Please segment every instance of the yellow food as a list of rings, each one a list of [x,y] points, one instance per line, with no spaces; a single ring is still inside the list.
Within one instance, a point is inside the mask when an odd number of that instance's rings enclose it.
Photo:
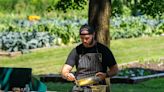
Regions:
[[[97,82],[95,81],[94,81],[92,77],[90,78],[88,78],[77,80],[77,82],[79,86],[83,86],[91,84],[95,84]]]

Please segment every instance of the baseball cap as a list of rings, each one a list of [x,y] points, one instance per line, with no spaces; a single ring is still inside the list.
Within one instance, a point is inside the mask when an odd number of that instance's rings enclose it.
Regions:
[[[82,25],[79,31],[80,35],[84,35],[93,34],[94,32],[93,28],[87,24],[83,24],[85,25]],[[88,33],[86,34],[82,33],[82,31],[88,31]]]

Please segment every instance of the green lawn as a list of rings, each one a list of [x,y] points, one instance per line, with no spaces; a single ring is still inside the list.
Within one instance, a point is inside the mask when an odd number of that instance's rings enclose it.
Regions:
[[[113,40],[111,43],[111,48],[115,56],[117,61],[119,62],[117,63],[124,63],[126,62],[139,60],[141,61],[149,59],[158,59],[162,57],[164,57],[164,37],[152,37],[150,38],[145,38],[129,39]]]
[[[33,70],[33,75],[40,74],[59,73],[61,68],[65,61],[67,57],[67,56],[73,47],[75,47],[75,45],[73,46],[62,47],[56,48],[49,48],[38,51],[33,52],[28,54],[20,55],[22,56],[12,57],[0,57],[0,66],[3,67],[31,67]],[[152,37],[150,38],[140,38],[130,39],[112,40],[111,43],[111,49],[118,63],[118,64],[125,63],[138,60],[142,60],[141,61],[149,59],[158,59],[162,57],[164,57],[164,37]]]

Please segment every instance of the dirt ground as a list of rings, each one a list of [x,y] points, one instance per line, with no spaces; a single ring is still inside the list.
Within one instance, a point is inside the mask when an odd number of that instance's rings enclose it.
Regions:
[[[150,69],[160,71],[164,71],[164,58],[162,59],[161,59],[156,62],[152,60],[146,61],[145,63],[135,62],[130,63],[121,65],[120,64],[119,69],[128,68],[132,68],[136,67],[141,68]]]

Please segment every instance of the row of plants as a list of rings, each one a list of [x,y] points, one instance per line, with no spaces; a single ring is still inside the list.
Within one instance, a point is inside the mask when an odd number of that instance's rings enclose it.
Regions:
[[[110,27],[112,39],[131,38],[133,38],[143,36],[150,36],[161,35],[163,32],[164,34],[164,22],[163,18],[159,18],[153,19],[149,18],[146,16],[142,16],[134,17],[132,16],[128,17],[122,16],[118,16],[116,17],[112,17],[110,21]],[[53,34],[54,33],[58,31],[59,34],[63,34],[62,32],[68,31],[74,34],[75,32],[75,34],[78,33],[78,30],[81,25],[87,23],[87,20],[85,19],[79,19],[75,17],[71,19],[59,19],[55,18],[47,19],[42,19],[38,21],[33,22],[26,20],[21,20],[17,19],[13,20],[9,20],[7,21],[2,19],[0,22],[0,31],[3,31],[10,28],[10,32],[12,27],[12,31],[29,31],[34,29],[40,31],[47,31]],[[75,35],[77,36],[79,34]],[[76,37],[72,37],[75,38],[77,38]],[[63,31],[60,31],[61,30]]]
[[[142,16],[134,17],[132,16],[128,17],[122,16],[120,17],[116,17],[114,18],[110,21],[111,25],[110,27],[112,39],[130,38],[134,38],[144,36],[158,36],[164,33],[164,20],[159,18],[155,19],[148,18],[147,16]]]
[[[18,51],[22,51],[22,53],[26,53],[29,52],[29,49],[33,49],[45,47],[49,47],[53,45],[53,43],[54,37],[52,36],[47,32],[39,32],[35,31],[31,32],[13,32],[7,31],[9,32],[1,32],[0,35],[0,49],[5,51],[12,52]]]
[[[55,36],[54,43],[55,45],[59,45],[72,43],[76,43],[80,41],[78,34],[78,31],[81,25],[86,23],[86,20],[81,20],[81,21],[77,19],[71,19],[73,20],[69,19],[62,20],[55,18],[51,19],[43,19],[36,21],[31,21],[24,19],[26,20],[20,20],[16,19],[12,21],[12,20],[7,21],[2,19],[0,22],[1,23],[0,27],[0,31],[4,31],[19,32],[32,32],[34,30],[38,32],[47,32],[54,36]]]
[[[18,50],[18,47],[14,47],[16,45],[13,44],[18,44],[19,41],[19,44],[22,44],[26,43],[30,40],[24,40],[24,38],[20,38],[22,37],[22,35],[28,38],[27,35],[28,35],[30,39],[39,39],[39,40],[43,39],[47,37],[47,35],[45,35],[39,36],[42,38],[38,38],[35,36],[31,36],[31,34],[36,35],[36,33],[42,33],[48,34],[54,38],[49,41],[50,42],[51,42],[55,45],[59,45],[72,43],[76,43],[80,42],[79,35],[78,37],[79,33],[78,31],[81,25],[82,25],[88,22],[87,21],[86,19],[79,19],[75,17],[71,19],[59,19],[55,18],[47,19],[42,18],[42,19],[35,21],[30,21],[26,19],[22,20],[17,19],[11,20],[6,20],[4,19],[0,20],[0,34],[1,49],[9,51],[13,51],[22,50],[20,47]],[[128,17],[122,16],[118,16],[116,17],[112,17],[110,21],[110,26],[111,38],[113,39],[132,38],[144,36],[158,36],[164,33],[164,20],[159,18],[155,19],[148,18],[147,16],[142,16],[134,17],[132,16]],[[17,41],[11,41],[13,46],[11,50],[11,48],[9,49],[10,46],[6,45],[7,44],[6,41],[6,39],[13,40],[17,39]],[[23,46],[27,49],[29,49],[33,48],[35,47],[28,46]],[[21,41],[20,43],[19,39],[23,39],[24,41],[23,42]],[[42,43],[46,43],[47,40],[44,41],[46,42],[42,42]],[[37,47],[43,47],[39,45],[40,46],[34,46]],[[19,37],[16,36],[20,35],[19,36]]]

